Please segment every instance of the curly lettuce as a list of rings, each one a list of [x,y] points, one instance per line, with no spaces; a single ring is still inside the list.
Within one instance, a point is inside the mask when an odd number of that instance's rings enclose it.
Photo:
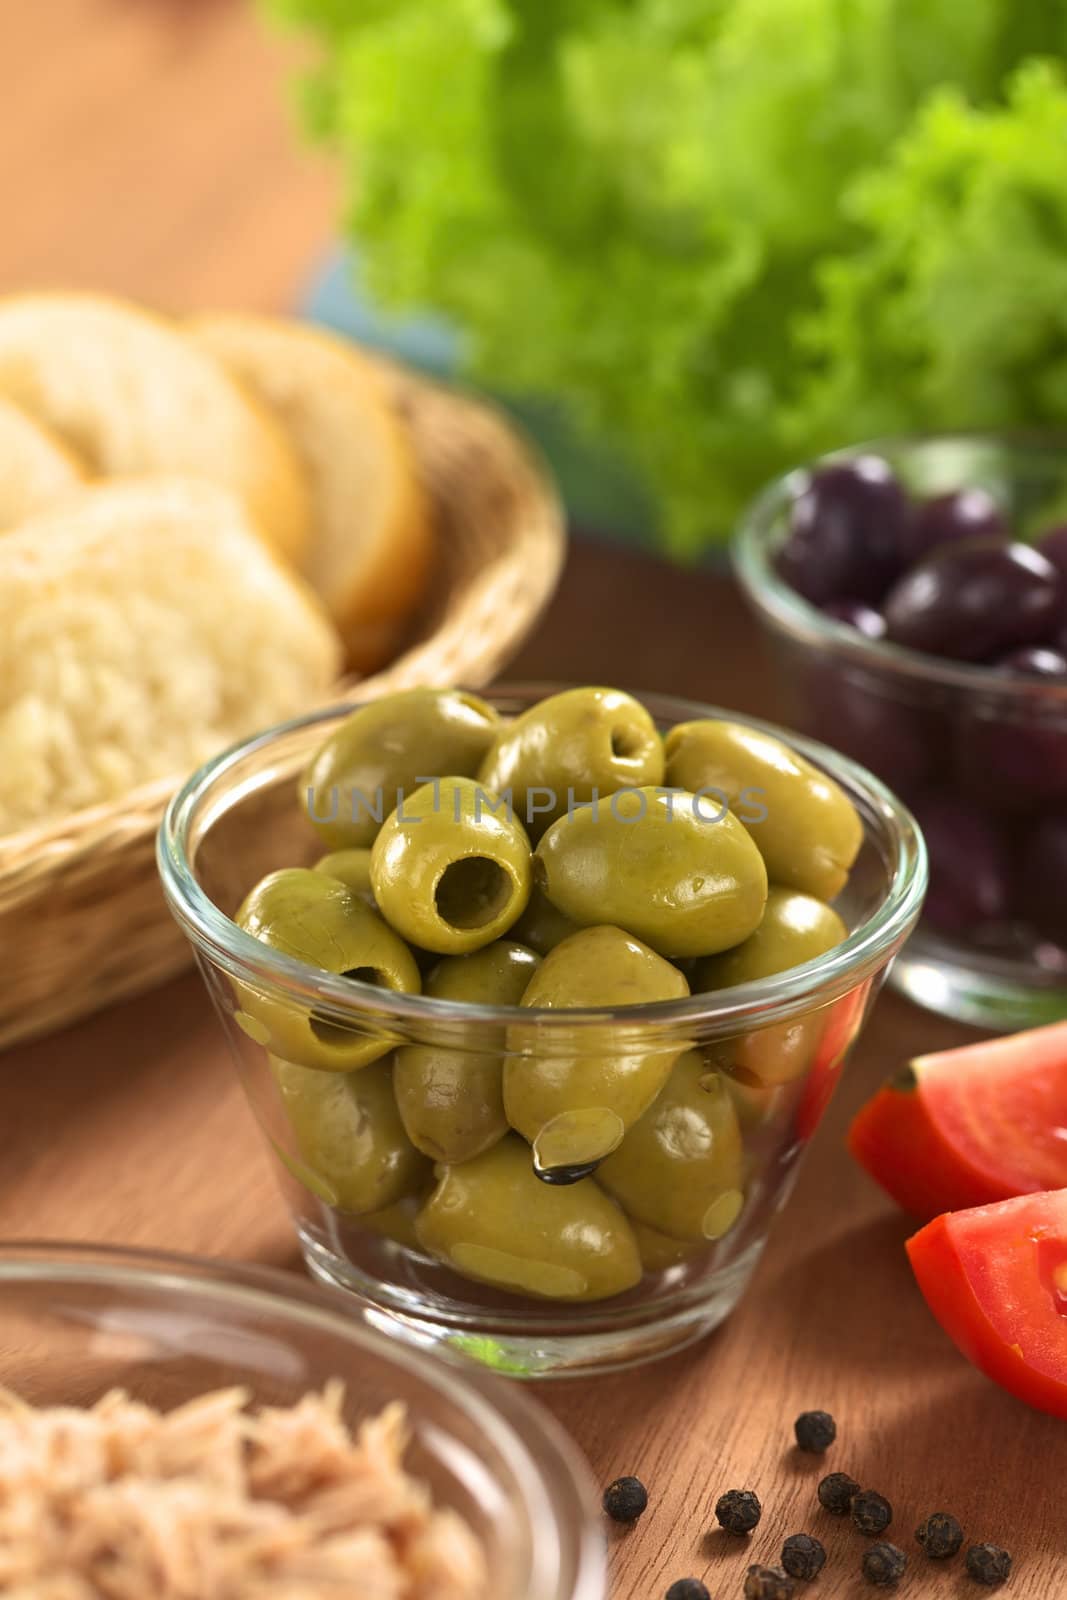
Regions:
[[[271,11],[315,34],[321,59],[306,91],[312,125],[344,155],[348,180],[346,219],[377,297],[389,307],[435,306],[462,323],[471,375],[498,390],[559,396],[589,430],[618,441],[655,489],[669,548],[691,554],[727,533],[741,503],[767,476],[809,451],[889,427],[1067,420],[1063,346],[1064,83],[1052,61],[1067,49],[1066,0],[663,0],[270,0]]]
[[[804,325],[802,342],[814,368],[791,420],[797,441],[832,438],[845,417],[861,435],[897,429],[1067,423],[1067,82],[1055,65],[1034,61],[1012,79],[1005,106],[980,111],[953,89],[934,94],[883,169],[854,182],[846,202],[859,237],[849,250],[829,257],[820,269],[821,304]]]

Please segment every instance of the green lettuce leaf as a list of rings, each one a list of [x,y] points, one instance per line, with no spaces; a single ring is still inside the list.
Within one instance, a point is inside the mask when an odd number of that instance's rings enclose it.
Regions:
[[[1009,86],[1007,105],[981,110],[969,105],[956,90],[944,89],[930,99],[884,169],[853,183],[847,209],[861,233],[848,252],[828,257],[820,271],[822,303],[804,326],[804,344],[816,367],[792,420],[796,439],[831,438],[844,416],[864,435],[896,429],[1067,423],[1067,83],[1057,65],[1035,61],[1019,71]]]
[[[1067,51],[1067,0],[545,0],[268,0],[273,13],[312,32],[320,52],[306,92],[312,126],[343,154],[347,176],[346,230],[358,244],[374,294],[387,308],[436,307],[462,324],[472,377],[500,391],[558,396],[582,425],[619,443],[656,492],[668,547],[688,555],[727,535],[741,505],[765,478],[812,451],[894,427],[1067,420],[1062,321],[1067,162],[1062,125],[1063,85],[1050,59]]]

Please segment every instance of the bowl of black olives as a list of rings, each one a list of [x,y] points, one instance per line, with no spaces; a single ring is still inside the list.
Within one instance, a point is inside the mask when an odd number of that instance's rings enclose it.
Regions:
[[[946,436],[883,440],[824,458],[771,484],[744,517],[733,550],[740,580],[773,641],[792,720],[877,773],[910,806],[927,836],[931,885],[919,929],[894,967],[894,983],[917,1000],[968,1022],[1006,1030],[1067,1017],[1067,442],[1044,439]]]

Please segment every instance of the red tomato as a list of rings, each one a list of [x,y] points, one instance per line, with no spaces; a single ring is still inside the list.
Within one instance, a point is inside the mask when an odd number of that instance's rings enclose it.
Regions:
[[[848,1144],[854,1156],[903,1208],[922,1219],[1037,1191],[1067,1186],[1067,1023],[1061,1023],[916,1059],[859,1112],[850,1129]]]
[[[817,1128],[832,1096],[849,1050],[858,1031],[870,990],[869,980],[834,1002],[820,1039],[819,1046],[796,1112],[795,1125],[797,1136],[803,1140],[809,1139]]]
[[[962,1352],[985,1374],[1027,1404],[1067,1419],[1067,1190],[1030,1195],[937,1218],[908,1241],[907,1249],[917,1280],[931,1310]]]

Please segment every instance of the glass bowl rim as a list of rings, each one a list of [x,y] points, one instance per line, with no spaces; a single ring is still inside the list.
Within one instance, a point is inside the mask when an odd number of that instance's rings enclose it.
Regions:
[[[534,1480],[542,1492],[530,1510],[530,1536],[536,1541],[535,1518],[550,1512],[555,1526],[561,1527],[560,1507],[574,1508],[573,1580],[565,1584],[558,1569],[547,1586],[530,1573],[529,1600],[601,1600],[607,1568],[597,1520],[598,1500],[593,1474],[579,1448],[549,1411],[512,1384],[437,1346],[432,1355],[373,1327],[366,1312],[357,1312],[340,1293],[262,1264],[140,1247],[78,1241],[0,1238],[0,1295],[6,1285],[88,1285],[116,1292],[152,1289],[180,1296],[192,1288],[204,1293],[221,1306],[253,1310],[282,1319],[297,1332],[300,1327],[333,1333],[358,1351],[371,1351],[399,1371],[428,1385],[453,1412],[459,1410],[502,1456],[525,1498]],[[549,1472],[554,1474],[551,1495],[544,1491]]]
[[[521,1025],[561,1037],[608,1023],[622,1034],[712,1021],[726,1029],[753,1023],[765,1026],[840,996],[879,970],[916,920],[927,885],[928,862],[924,839],[911,813],[886,785],[857,763],[816,741],[757,717],[669,695],[633,690],[632,694],[659,720],[673,722],[710,718],[741,722],[781,739],[846,786],[858,791],[881,817],[895,851],[885,895],[877,911],[828,954],[769,978],[684,998],[625,1007],[557,1009],[483,1005],[387,991],[354,980],[316,972],[249,935],[215,905],[196,880],[183,846],[202,796],[239,763],[275,742],[351,713],[351,704],[320,708],[237,742],[193,772],[169,802],[157,835],[157,863],[170,909],[199,953],[253,989],[264,977],[298,1004],[351,1023],[355,1014],[381,1024],[502,1027]],[[522,681],[476,691],[492,702],[536,701],[570,686],[565,684]]]
[[[773,478],[748,504],[740,516],[732,546],[732,565],[739,582],[756,607],[792,638],[810,647],[827,649],[867,667],[924,687],[930,684],[1014,698],[1033,707],[1037,702],[1067,709],[1067,684],[1002,673],[993,665],[958,662],[933,656],[883,640],[870,639],[845,623],[826,616],[783,581],[767,557],[767,535],[776,517],[802,491],[812,470],[870,454],[896,456],[933,447],[999,449],[1009,459],[1063,457],[1063,476],[1067,488],[1067,434],[1024,432],[1008,434],[993,430],[889,434],[823,453]]]

